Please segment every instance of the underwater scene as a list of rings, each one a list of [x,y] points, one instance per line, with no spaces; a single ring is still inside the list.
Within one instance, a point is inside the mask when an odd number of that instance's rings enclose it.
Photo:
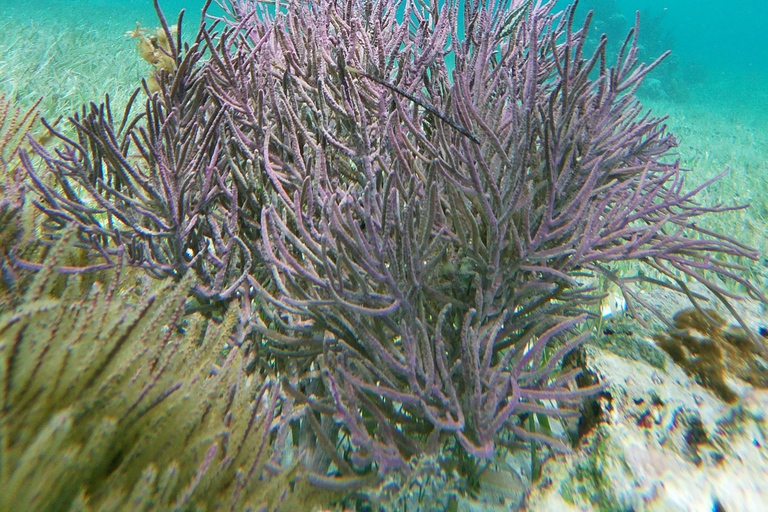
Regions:
[[[0,511],[508,512],[767,512],[768,500],[768,2],[755,0],[729,4],[707,0],[99,0],[27,2],[0,1]]]

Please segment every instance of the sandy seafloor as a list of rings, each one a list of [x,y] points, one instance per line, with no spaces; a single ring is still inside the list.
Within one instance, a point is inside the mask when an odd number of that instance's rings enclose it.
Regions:
[[[763,59],[741,65],[700,64],[701,72],[696,73],[695,80],[684,84],[684,93],[672,97],[664,87],[664,77],[650,76],[639,97],[655,114],[669,116],[668,125],[679,141],[678,155],[684,168],[694,169],[688,176],[690,187],[729,169],[724,178],[704,192],[701,197],[705,203],[751,204],[750,208],[709,218],[710,226],[758,249],[760,260],[751,264],[750,278],[764,291],[768,291],[768,233],[768,185],[768,61]],[[0,92],[25,108],[41,97],[40,112],[49,119],[68,115],[84,102],[100,101],[107,92],[118,111],[148,71],[148,65],[138,58],[134,42],[124,35],[138,23],[151,29],[158,25],[150,2],[113,2],[92,0],[88,2],[49,1],[32,3],[0,0]],[[188,36],[197,29],[201,2],[187,2],[188,12],[184,33]],[[175,20],[181,3],[177,1],[163,3],[169,20]],[[731,51],[740,55],[751,48],[734,46]]]

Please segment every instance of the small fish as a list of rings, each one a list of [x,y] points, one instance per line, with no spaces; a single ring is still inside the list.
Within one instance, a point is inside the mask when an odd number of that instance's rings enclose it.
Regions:
[[[624,312],[627,305],[626,300],[620,288],[612,283],[608,286],[607,295],[601,302],[601,313],[603,318],[607,318],[615,316]]]

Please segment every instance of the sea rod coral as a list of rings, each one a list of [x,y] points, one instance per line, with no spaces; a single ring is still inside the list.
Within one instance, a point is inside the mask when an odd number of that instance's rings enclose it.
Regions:
[[[588,55],[583,44],[590,25],[574,28],[574,7],[553,14],[553,2],[376,0],[270,2],[235,0],[225,3],[225,16],[204,19],[194,45],[182,48],[161,16],[177,71],[160,77],[161,91],[148,97],[144,113],[115,125],[107,105],[93,105],[72,120],[79,139],[60,138],[65,147],[54,155],[36,148],[53,180],[49,183],[24,156],[40,208],[51,218],[49,237],[73,221],[81,230],[81,242],[111,263],[123,246],[129,262],[164,276],[199,273],[199,298],[216,302],[238,297],[246,306],[242,333],[257,344],[263,363],[283,380],[276,447],[292,444],[302,450],[314,484],[337,488],[358,485],[363,476],[405,468],[412,456],[449,449],[466,473],[474,460],[487,459],[509,435],[567,450],[563,442],[524,429],[519,415],[575,416],[582,397],[596,391],[575,386],[576,373],[560,370],[561,359],[586,337],[577,332],[599,295],[585,283],[591,274],[615,279],[630,303],[640,303],[627,278],[621,279],[607,268],[617,262],[639,262],[661,276],[655,283],[687,294],[686,280],[698,281],[724,300],[736,298],[710,278],[715,275],[750,287],[727,257],[756,257],[752,249],[696,225],[697,216],[725,208],[704,208],[693,201],[699,189],[686,191],[681,169],[667,158],[676,143],[662,120],[644,112],[634,94],[643,77],[659,63],[638,64],[637,24],[616,55],[607,55],[605,39]]]
[[[45,123],[64,145],[53,152],[31,140],[36,153],[56,177],[56,186],[47,185],[25,153],[21,155],[32,185],[41,195],[32,201],[51,219],[49,233],[54,239],[63,226],[73,223],[80,227],[81,243],[94,249],[103,263],[94,263],[93,268],[114,267],[123,252],[131,265],[142,267],[158,278],[171,276],[181,279],[190,268],[199,276],[194,292],[202,299],[227,300],[243,282],[251,261],[250,250],[237,234],[238,215],[236,182],[230,177],[226,163],[227,140],[219,136],[224,113],[220,105],[214,105],[203,79],[202,55],[204,40],[201,34],[191,46],[181,47],[180,37],[174,38],[163,16],[163,24],[175,71],[171,76],[161,67],[158,78],[167,82],[162,91],[146,98],[143,112],[131,117],[130,110],[141,90],[135,91],[122,118],[115,123],[108,96],[102,106],[91,103],[69,119],[75,135],[68,136]],[[151,85],[144,81],[144,89],[149,93]]]

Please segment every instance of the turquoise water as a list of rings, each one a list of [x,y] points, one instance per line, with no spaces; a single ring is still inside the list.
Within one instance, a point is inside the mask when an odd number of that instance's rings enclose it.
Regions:
[[[581,0],[579,8],[579,20],[591,8],[595,13],[590,35],[595,42],[601,33],[608,33],[610,49],[614,51],[634,22],[636,13],[640,12],[640,43],[642,60],[650,61],[668,49],[673,52],[650,78],[651,82],[644,92],[649,96],[678,103],[707,101],[715,99],[722,108],[748,109],[757,112],[768,110],[768,34],[764,27],[768,19],[768,1],[752,0],[730,4],[705,0]],[[559,2],[558,7],[563,7],[570,2]]]
[[[641,35],[650,33],[659,42],[671,49],[686,63],[700,63],[712,74],[753,72],[768,73],[768,31],[764,28],[768,20],[768,3],[763,0],[748,0],[736,2],[725,2],[709,0],[581,0],[579,10],[595,9],[595,20],[604,21],[616,15],[615,23],[605,25],[614,29],[610,36],[618,36],[633,23],[636,11],[641,11]],[[571,2],[561,2],[557,5],[566,5]]]

